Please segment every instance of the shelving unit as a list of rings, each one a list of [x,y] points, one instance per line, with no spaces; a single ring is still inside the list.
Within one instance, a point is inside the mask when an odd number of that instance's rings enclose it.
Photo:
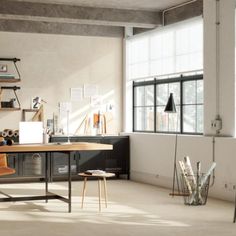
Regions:
[[[0,108],[0,111],[17,111],[21,110],[21,108]]]
[[[16,78],[12,79],[2,78],[0,75],[0,83],[14,83],[21,82],[21,79],[14,79]]]
[[[21,88],[16,86],[9,87],[11,86],[0,86],[0,111],[16,111],[21,110],[20,103],[20,102],[16,93],[16,89],[17,90]],[[17,77],[13,74],[7,74],[7,70],[6,68],[6,72],[4,72],[0,73],[0,83],[16,83],[21,81],[21,76],[18,68],[16,63],[21,60],[17,58],[0,58],[0,62],[2,61],[9,62],[13,62]],[[19,107],[8,107],[6,106],[2,107],[2,98],[3,90],[13,90],[15,97]],[[7,68],[7,64],[6,67]]]
[[[16,72],[17,76],[16,78],[15,75],[11,74],[4,73],[0,74],[0,82],[9,83],[19,82],[21,80],[21,76],[18,68],[16,63],[20,61],[20,59],[16,58],[0,58],[0,61],[11,62],[13,62]]]

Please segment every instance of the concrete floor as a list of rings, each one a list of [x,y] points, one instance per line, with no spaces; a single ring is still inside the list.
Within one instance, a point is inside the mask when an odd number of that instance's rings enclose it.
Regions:
[[[97,181],[89,181],[88,186],[87,197],[85,201],[84,209],[80,209],[82,182],[73,182],[73,196],[72,213],[67,213],[67,205],[57,200],[51,200],[47,205],[44,201],[30,202],[0,203],[0,235],[19,236],[48,236],[75,236],[109,235],[116,236],[153,236],[176,236],[180,235],[203,236],[236,236],[236,224],[232,224],[234,205],[231,203],[209,199],[206,206],[185,206],[181,197],[175,197],[173,198],[168,196],[169,190],[158,188],[154,186],[147,185],[124,180],[108,180],[109,204],[107,209],[103,208],[101,213],[98,212],[97,192]],[[9,194],[19,196],[25,194],[39,194],[44,192],[43,189],[44,185],[40,183],[32,183],[28,184],[0,184],[1,190]],[[62,182],[57,182],[50,185],[50,190],[66,196],[66,184]]]

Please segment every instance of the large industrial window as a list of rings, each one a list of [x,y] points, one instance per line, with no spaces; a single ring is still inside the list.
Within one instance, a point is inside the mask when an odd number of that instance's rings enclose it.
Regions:
[[[168,79],[163,79],[159,80],[155,79],[147,81],[133,82],[133,131],[140,132],[155,132],[178,133],[201,134],[203,133],[203,75],[194,75],[192,76],[184,76]],[[173,93],[177,113],[165,113],[164,110],[170,93]]]
[[[146,33],[129,37],[126,38],[126,101],[125,128],[127,131],[164,132],[197,133],[203,133],[203,87],[202,78],[190,79],[190,75],[196,75],[203,74],[203,22],[201,17],[162,27]],[[178,113],[178,117],[175,115],[162,113],[170,92],[173,92]],[[146,81],[146,84],[140,83],[137,81]],[[134,88],[132,91],[132,84],[134,84]],[[175,125],[178,121],[178,127]],[[183,78],[180,79],[181,74]]]

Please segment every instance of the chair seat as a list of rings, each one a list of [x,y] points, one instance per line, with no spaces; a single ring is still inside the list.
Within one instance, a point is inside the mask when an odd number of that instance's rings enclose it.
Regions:
[[[82,172],[82,173],[77,174],[82,177],[103,177],[101,178],[105,177],[106,178],[113,177],[116,175],[113,173],[109,173],[97,174],[93,174],[89,175],[91,174],[86,174]]]
[[[7,167],[0,167],[0,176],[6,175],[10,175],[15,173],[15,169],[14,169]]]

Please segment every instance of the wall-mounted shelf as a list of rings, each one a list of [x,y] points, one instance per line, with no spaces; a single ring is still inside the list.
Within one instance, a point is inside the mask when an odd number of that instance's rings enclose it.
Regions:
[[[20,102],[16,93],[17,92],[15,91],[20,89],[20,87],[14,86],[1,86],[0,89],[0,111],[11,111],[20,110],[21,108]],[[3,90],[13,90],[15,97],[16,98],[14,100],[14,98],[9,101],[2,101],[2,96]],[[18,103],[18,107],[14,107],[13,101],[16,99],[17,103]]]
[[[0,83],[14,83],[21,82],[21,79],[9,78],[4,77],[0,76]]]
[[[0,111],[16,111],[21,110],[21,108],[0,108]]]
[[[15,80],[18,79],[16,80],[20,80],[21,78],[21,76],[18,68],[16,63],[20,61],[20,59],[16,58],[0,58],[0,61],[13,62],[16,72],[18,76],[18,78],[14,77],[16,76],[12,74],[9,74],[5,73],[1,74],[0,79],[1,81],[1,76],[3,80],[4,79],[3,83],[4,82],[9,83],[6,81],[10,80],[14,80],[16,82]]]
[[[14,86],[0,86],[0,111],[17,111],[21,109],[20,106],[20,102],[16,93],[16,90],[20,89],[20,87]],[[18,62],[21,60],[17,58],[0,58],[0,62],[3,61],[7,62],[8,64],[3,64],[2,67],[3,69],[1,70],[0,77],[0,83],[16,83],[21,81],[21,76],[17,66],[17,62]],[[15,97],[16,98],[13,98],[9,101],[2,101],[2,96],[3,90],[13,90]],[[15,70],[10,72],[9,73],[8,68],[9,63],[13,63]],[[14,101],[16,100],[18,104],[18,108],[14,106]]]

